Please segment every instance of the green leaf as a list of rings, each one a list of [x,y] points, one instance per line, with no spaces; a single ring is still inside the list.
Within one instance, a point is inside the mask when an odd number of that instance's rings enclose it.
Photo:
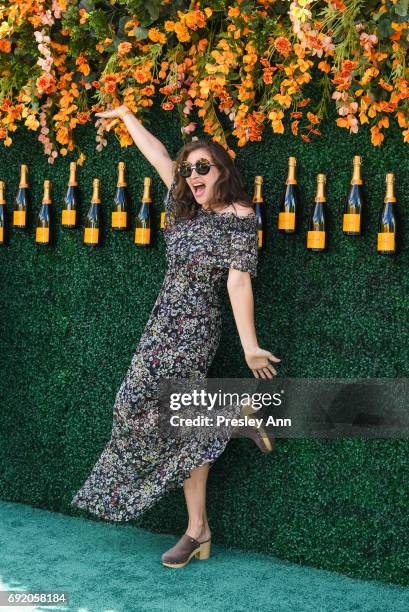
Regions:
[[[381,37],[388,38],[395,32],[391,26],[391,23],[389,19],[385,18],[381,20],[380,21],[378,25],[378,31],[381,36]]]
[[[126,15],[121,17],[118,23],[117,34],[118,37],[122,39],[127,38],[127,34],[125,31],[125,25],[130,19],[128,15]]]
[[[152,1],[147,3],[146,7],[152,20],[152,22],[157,20],[159,16],[160,11],[161,1],[159,2],[152,2]]]
[[[134,33],[135,37],[141,40],[145,39],[147,37],[148,33],[148,29],[144,27],[137,27],[134,29]]]
[[[397,14],[403,17],[407,16],[408,12],[409,4],[409,0],[400,0],[394,5],[394,9]]]
[[[95,5],[93,0],[81,0],[78,5],[79,8],[82,8],[89,12],[93,11],[95,9]]]

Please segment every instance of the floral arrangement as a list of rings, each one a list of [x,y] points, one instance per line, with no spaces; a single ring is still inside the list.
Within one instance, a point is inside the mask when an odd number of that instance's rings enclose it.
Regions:
[[[391,122],[398,122],[404,142],[409,142],[408,81],[409,14],[408,0],[293,0],[213,0],[192,2],[147,0],[17,0],[0,5],[0,138],[6,147],[12,145],[12,134],[20,124],[36,132],[50,163],[76,148],[81,165],[85,158],[74,138],[76,125],[91,123],[95,125],[98,152],[107,144],[106,131],[113,130],[123,147],[133,142],[121,119],[95,119],[91,113],[126,103],[143,121],[156,103],[167,111],[179,113],[183,138],[190,138],[200,123],[207,134],[223,145],[232,157],[236,155],[226,142],[229,137],[235,137],[240,148],[250,141],[260,141],[266,128],[278,134],[290,131],[307,142],[320,135],[319,126],[327,115],[330,103],[336,105],[338,126],[354,134],[360,129],[370,129],[372,145],[380,146]],[[314,105],[306,93],[313,83],[320,101]]]

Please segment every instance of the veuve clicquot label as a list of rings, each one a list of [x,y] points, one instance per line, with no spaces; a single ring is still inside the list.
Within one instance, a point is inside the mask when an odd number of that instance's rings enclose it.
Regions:
[[[325,190],[326,176],[323,174],[317,174],[317,187],[315,199],[315,203],[312,208],[310,214],[307,235],[307,247],[313,251],[323,251],[326,247],[326,212],[325,208],[326,204]]]
[[[5,244],[5,237],[6,217],[6,203],[4,195],[5,184],[4,181],[0,181],[0,244]]]
[[[151,245],[151,217],[150,204],[152,201],[150,193],[151,185],[151,177],[144,177],[144,189],[141,206],[136,220],[134,242],[136,245],[144,247]]]
[[[343,232],[347,235],[361,235],[361,222],[364,198],[363,191],[363,182],[361,176],[361,156],[356,155],[353,160],[353,173],[349,192],[343,213]]]
[[[99,243],[100,209],[100,180],[97,178],[93,178],[93,191],[90,206],[87,213],[84,229],[84,243],[90,245],[96,245]]]
[[[294,233],[296,230],[296,223],[297,213],[299,206],[299,197],[298,186],[296,176],[296,157],[289,157],[288,162],[288,172],[284,194],[281,200],[278,217],[278,230],[283,233]]]
[[[125,179],[125,162],[119,162],[118,167],[118,174],[117,187],[113,203],[111,215],[111,225],[113,230],[125,230],[127,227],[127,192],[126,194],[127,183]]]
[[[13,212],[13,226],[17,228],[25,228],[27,219],[28,197],[28,190],[29,186],[28,181],[28,169],[27,165],[23,164],[21,166],[20,181],[17,193],[15,200],[15,204]]]
[[[77,219],[77,188],[78,184],[76,178],[76,162],[70,162],[70,172],[66,195],[65,196],[61,222],[64,227],[69,228],[75,228]]]
[[[35,240],[37,244],[49,244],[50,240],[50,212],[51,198],[50,194],[51,182],[50,180],[45,180],[44,183],[43,198],[42,202],[37,218],[36,229],[36,233]]]
[[[396,216],[396,199],[394,191],[394,174],[389,172],[386,176],[386,192],[384,200],[384,204],[380,213],[378,226],[377,241],[377,251],[382,254],[394,254],[396,251],[396,233],[397,229]]]
[[[161,211],[160,216],[160,228],[163,229],[164,229],[165,225],[165,217],[166,213],[165,211]]]
[[[263,176],[256,176],[254,182],[254,190],[253,201],[256,218],[257,231],[258,237],[258,248],[261,249],[265,246],[264,229],[264,201],[262,193]]]

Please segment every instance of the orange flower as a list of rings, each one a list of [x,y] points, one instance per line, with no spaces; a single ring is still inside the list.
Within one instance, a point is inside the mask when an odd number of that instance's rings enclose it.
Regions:
[[[42,75],[37,78],[36,83],[37,89],[39,90],[40,94],[44,93],[49,94],[53,92],[56,86],[56,82],[54,78],[51,74],[47,73],[43,73]]]
[[[86,57],[82,54],[81,54],[77,57],[76,61],[76,65],[80,68],[77,69],[86,76],[90,73],[90,68],[87,61]]]
[[[307,115],[308,120],[313,124],[315,124],[319,123],[319,118],[318,120],[317,116],[310,112],[308,112]]]
[[[285,37],[281,36],[276,39],[274,45],[277,51],[281,54],[287,57],[291,49],[291,44],[289,40]]]
[[[287,93],[285,94],[277,94],[273,96],[273,99],[278,101],[280,105],[285,106],[283,107],[289,108],[291,104],[292,99]]]
[[[408,127],[407,120],[404,113],[402,111],[398,111],[396,114],[397,120],[398,118],[398,123],[399,127],[404,128]]]
[[[298,128],[299,122],[300,121],[296,120],[292,122],[291,123],[291,127],[292,133],[296,136],[298,133]]]
[[[394,87],[390,84],[386,83],[384,79],[382,78],[380,78],[379,81],[379,85],[384,89],[388,91],[393,91]]]
[[[196,30],[205,27],[206,23],[206,16],[202,11],[198,10],[193,10],[195,11],[190,11],[186,13],[183,17],[185,24],[189,29]]]
[[[135,78],[135,80],[139,83],[144,83],[149,80],[147,79],[149,78],[146,72],[145,71],[138,69],[140,70],[136,70],[134,74]]]
[[[141,94],[149,96],[154,94],[155,92],[155,88],[152,86],[147,86],[140,90],[140,92]]]
[[[166,35],[162,33],[156,28],[150,28],[148,32],[148,36],[151,41],[154,42],[158,42],[161,44],[165,44],[167,41]]]
[[[371,141],[374,146],[379,146],[382,142],[384,139],[384,134],[382,134],[377,126],[373,126],[371,129]]]
[[[321,61],[320,63],[319,61],[318,67],[320,70],[326,73],[329,73],[331,69],[331,67],[329,63],[325,61]]]
[[[0,52],[6,53],[10,53],[11,51],[11,41],[9,40],[4,39],[0,40]]]
[[[118,46],[117,52],[119,57],[123,57],[124,56],[130,52],[132,48],[132,44],[128,42],[121,42]]]
[[[62,127],[58,129],[56,136],[57,141],[61,144],[67,144],[69,140],[69,132],[68,128],[64,127]]]
[[[235,6],[237,7],[229,7],[228,12],[228,16],[231,17],[237,17],[240,15],[240,11],[239,7]]]
[[[380,128],[385,127],[383,128],[388,128],[389,126],[389,119],[387,116],[383,116],[378,122],[378,127]]]
[[[180,42],[186,42],[190,40],[190,35],[185,25],[179,22],[175,24],[174,32],[175,31],[177,37]]]
[[[166,32],[173,32],[175,29],[175,24],[173,21],[167,20],[164,24],[164,28]]]
[[[171,102],[163,102],[161,105],[164,110],[172,110],[174,108],[174,104]]]

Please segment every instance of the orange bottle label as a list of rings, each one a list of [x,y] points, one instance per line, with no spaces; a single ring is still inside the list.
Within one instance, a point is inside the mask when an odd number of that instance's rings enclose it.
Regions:
[[[345,213],[343,216],[343,231],[359,232],[360,230],[360,218],[361,218],[360,214],[356,214]]]
[[[24,225],[25,227],[26,221],[26,211],[18,210],[14,210],[13,213],[13,224],[16,225]]]
[[[293,212],[287,212],[283,211],[285,212],[279,212],[278,221],[278,229],[284,229],[291,230],[295,229],[295,213]]]
[[[0,227],[0,242],[2,243],[4,240],[4,227]]]
[[[378,231],[377,238],[377,249],[385,251],[395,251],[395,234],[392,232],[385,232],[379,233]]]
[[[76,221],[76,210],[74,209],[64,209],[62,212],[62,225],[74,225]]]
[[[326,232],[324,231],[313,230],[312,232],[311,230],[307,232],[307,248],[325,248],[325,242]]]
[[[150,228],[135,228],[135,244],[150,244]]]
[[[44,243],[48,243],[49,241],[49,228],[47,227],[37,227],[36,230],[36,242]]]
[[[127,211],[114,211],[116,212],[112,212],[112,227],[126,227],[127,223]]]
[[[160,227],[162,230],[165,226],[165,213],[166,212],[162,211],[160,217]]]
[[[97,244],[98,242],[99,232],[99,228],[84,228],[84,243],[91,244]]]
[[[263,230],[259,229],[258,232],[258,247],[262,247],[263,245]]]

